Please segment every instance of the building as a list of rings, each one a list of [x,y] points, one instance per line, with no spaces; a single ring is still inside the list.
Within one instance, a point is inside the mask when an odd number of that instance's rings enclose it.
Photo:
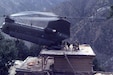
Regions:
[[[84,44],[83,45],[79,45],[79,50],[58,50],[60,51],[56,50],[57,51],[53,50],[55,51],[51,50],[43,50],[41,53],[41,55],[45,56],[49,56],[54,57],[54,61],[53,72],[57,74],[55,75],[74,75],[81,74],[92,75],[93,71],[93,67],[92,63],[95,56],[95,54],[90,46],[91,45]]]
[[[79,45],[79,50],[74,49],[70,50],[70,48],[67,50],[42,50],[40,53],[40,57],[29,57],[24,61],[20,67],[16,68],[16,70],[17,74],[15,75],[83,75],[81,74],[86,75],[92,75],[93,73],[93,67],[92,63],[95,56],[95,54],[90,46],[91,45],[84,44],[83,45]]]

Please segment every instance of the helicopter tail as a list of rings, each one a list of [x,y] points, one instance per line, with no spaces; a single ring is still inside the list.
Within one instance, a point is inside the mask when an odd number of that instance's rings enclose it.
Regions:
[[[49,22],[47,27],[46,28],[52,29],[57,31],[58,32],[63,34],[69,37],[70,37],[70,23],[68,21],[64,20],[60,19],[62,20],[52,21]]]

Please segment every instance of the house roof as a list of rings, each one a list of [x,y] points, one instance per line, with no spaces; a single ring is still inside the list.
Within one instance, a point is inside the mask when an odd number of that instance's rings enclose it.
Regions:
[[[70,55],[76,55],[74,56],[79,55],[84,55],[95,56],[95,54],[93,50],[90,45],[86,44],[81,44],[83,45],[79,45],[79,50],[72,50],[74,51],[70,50],[42,50],[40,54],[43,55],[54,55],[52,56],[57,55],[65,55],[63,54]]]

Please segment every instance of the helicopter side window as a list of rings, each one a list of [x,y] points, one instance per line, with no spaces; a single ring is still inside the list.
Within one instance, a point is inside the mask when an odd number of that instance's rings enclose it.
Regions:
[[[48,28],[45,28],[45,32],[48,33],[52,34],[58,32],[54,29]]]

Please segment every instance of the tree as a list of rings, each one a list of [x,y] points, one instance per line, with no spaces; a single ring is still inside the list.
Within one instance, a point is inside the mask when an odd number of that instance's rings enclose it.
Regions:
[[[106,18],[109,19],[113,17],[113,4],[111,7],[110,5],[110,9],[109,16]]]
[[[18,58],[19,60],[23,60],[27,58],[29,54],[29,49],[28,48],[22,40],[16,40],[15,42],[17,50],[18,50]]]
[[[29,55],[32,56],[38,56],[42,48],[40,45],[33,44],[30,49],[29,51]]]
[[[93,65],[94,72],[95,71],[104,71],[100,66],[100,64],[96,58],[95,58],[93,62],[94,67]]]
[[[0,75],[7,75],[8,74],[8,70],[9,66],[8,63],[11,63],[11,61],[17,58],[17,54],[18,52],[15,46],[15,42],[12,40],[6,39],[5,40],[1,34],[0,35],[0,39],[2,36],[2,39],[0,41]]]
[[[22,60],[26,59],[26,57],[30,56],[28,55],[33,56],[38,56],[39,53],[41,49],[41,47],[37,45],[33,45],[30,49],[30,51],[28,48],[22,40],[17,40],[9,39],[5,39],[3,35],[0,33],[0,75],[8,75],[8,70],[11,65],[8,65],[12,63],[12,60],[16,60],[17,59]]]

